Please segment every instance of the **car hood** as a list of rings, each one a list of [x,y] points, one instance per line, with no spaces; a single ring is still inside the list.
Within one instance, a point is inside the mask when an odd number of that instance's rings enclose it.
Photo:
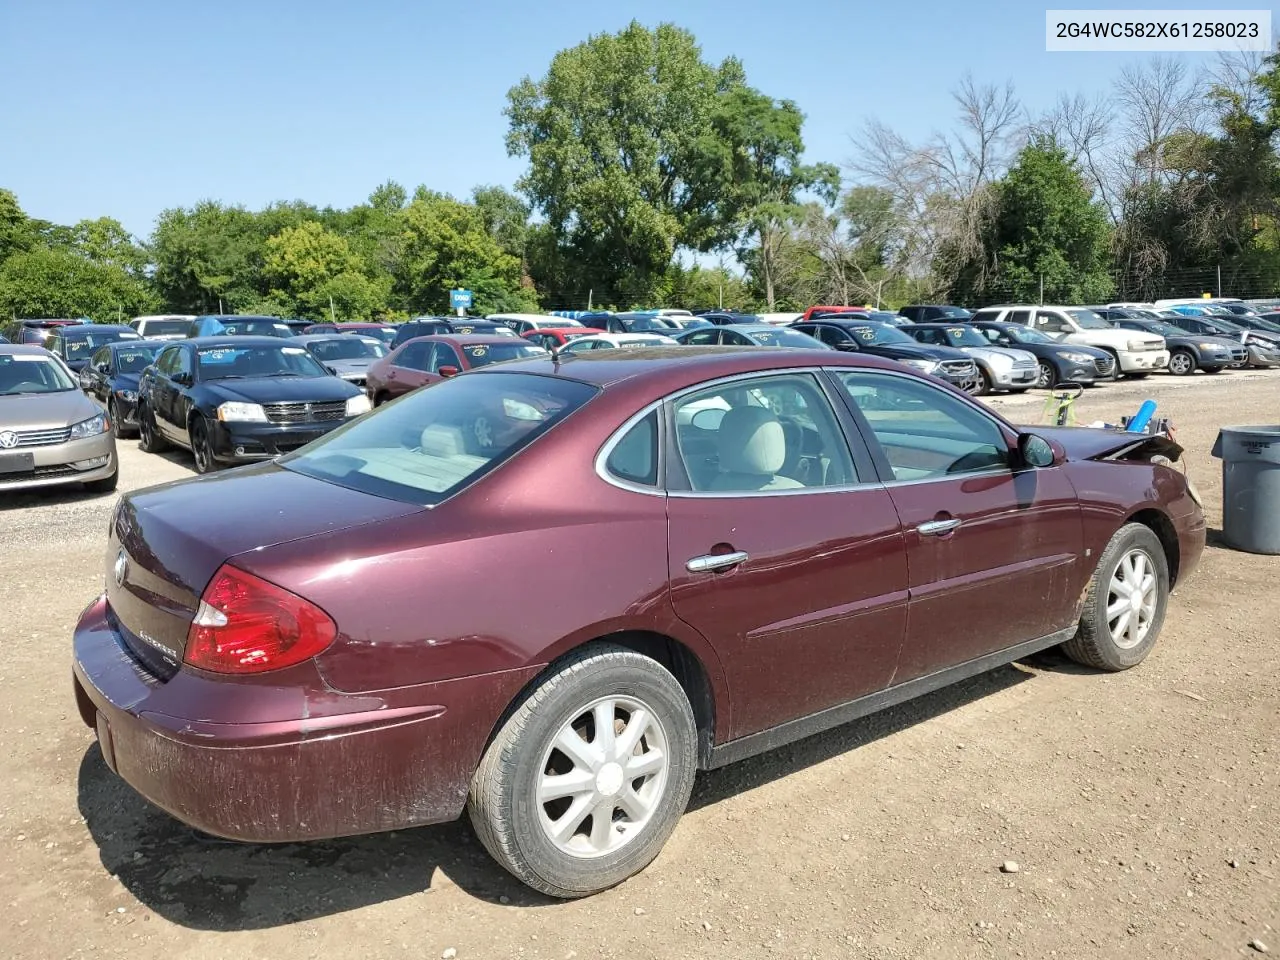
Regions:
[[[344,359],[328,361],[323,361],[324,365],[340,377],[366,374],[369,367],[377,358],[364,358],[362,359]]]
[[[1146,459],[1159,455],[1176,462],[1181,455],[1183,447],[1163,436],[1141,433],[1131,433],[1119,430],[1082,427],[1043,427],[1038,425],[1025,428],[1030,432],[1059,444],[1065,451],[1069,460],[1134,459]]]
[[[961,350],[945,346],[913,343],[914,344],[893,344],[870,347],[866,352],[892,359],[924,359],[940,361],[951,360],[970,360],[969,356]]]
[[[0,396],[0,430],[52,429],[65,427],[89,418],[100,412],[101,408],[78,389],[52,393],[12,396]]]
[[[343,400],[359,394],[360,390],[352,384],[336,376],[318,377],[260,377],[241,379],[225,379],[205,381],[202,385],[212,394],[221,400],[242,401],[256,403],[291,402],[317,402]]]
[[[1014,348],[990,347],[967,347],[958,348],[970,356],[990,362],[994,361],[1007,366],[1010,362],[1019,361],[1034,363],[1036,359],[1033,354],[1023,350]]]

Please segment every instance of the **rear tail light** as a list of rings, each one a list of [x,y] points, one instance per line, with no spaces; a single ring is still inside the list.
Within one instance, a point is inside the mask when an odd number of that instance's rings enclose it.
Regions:
[[[197,668],[217,673],[238,674],[260,673],[297,664],[318,655],[333,643],[337,632],[335,623],[322,609],[299,596],[233,566],[223,565],[216,573],[203,593],[196,617],[189,630],[185,654],[185,663]]]

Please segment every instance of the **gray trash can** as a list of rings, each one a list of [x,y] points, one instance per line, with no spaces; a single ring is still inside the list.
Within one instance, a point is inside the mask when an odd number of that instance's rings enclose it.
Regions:
[[[1280,425],[1222,427],[1212,450],[1212,456],[1223,460],[1223,532],[1225,540],[1232,546],[1243,551],[1262,554],[1280,554]]]

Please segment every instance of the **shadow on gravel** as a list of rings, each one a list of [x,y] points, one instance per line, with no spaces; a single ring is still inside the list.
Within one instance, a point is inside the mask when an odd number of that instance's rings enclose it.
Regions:
[[[220,841],[188,828],[149,804],[107,768],[95,743],[83,755],[78,776],[78,804],[104,865],[141,903],[169,921],[194,929],[226,931],[268,928],[321,917],[410,896],[423,896],[422,909],[428,909],[437,869],[467,893],[484,901],[531,907],[561,903],[535,893],[510,876],[488,857],[466,822],[354,838],[296,844],[256,845]],[[1028,680],[1035,675],[1008,666],[834,730],[698,777],[690,807],[696,809],[724,800],[741,791],[769,783]]]

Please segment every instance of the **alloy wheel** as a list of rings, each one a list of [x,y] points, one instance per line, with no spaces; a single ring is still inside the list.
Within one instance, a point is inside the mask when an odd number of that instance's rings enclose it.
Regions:
[[[559,851],[578,858],[589,859],[613,853],[639,836],[658,810],[667,786],[670,763],[668,739],[655,710],[633,697],[612,696],[599,699],[578,710],[561,728],[545,753],[535,788],[538,819],[547,838]]]
[[[1156,610],[1159,588],[1154,565],[1146,552],[1141,549],[1132,549],[1121,558],[1112,575],[1108,587],[1106,617],[1112,640],[1120,649],[1130,649],[1140,644],[1150,630]]]
[[[1040,361],[1037,382],[1037,386],[1041,388],[1052,388],[1056,380],[1056,372],[1052,364],[1046,361]]]
[[[109,399],[106,407],[108,419],[111,425],[111,432],[118,440],[121,436],[121,427],[116,404],[113,399]]]
[[[1172,374],[1177,375],[1185,375],[1191,373],[1194,369],[1194,360],[1189,354],[1182,352],[1178,352],[1173,354],[1169,361],[1169,369]]]

